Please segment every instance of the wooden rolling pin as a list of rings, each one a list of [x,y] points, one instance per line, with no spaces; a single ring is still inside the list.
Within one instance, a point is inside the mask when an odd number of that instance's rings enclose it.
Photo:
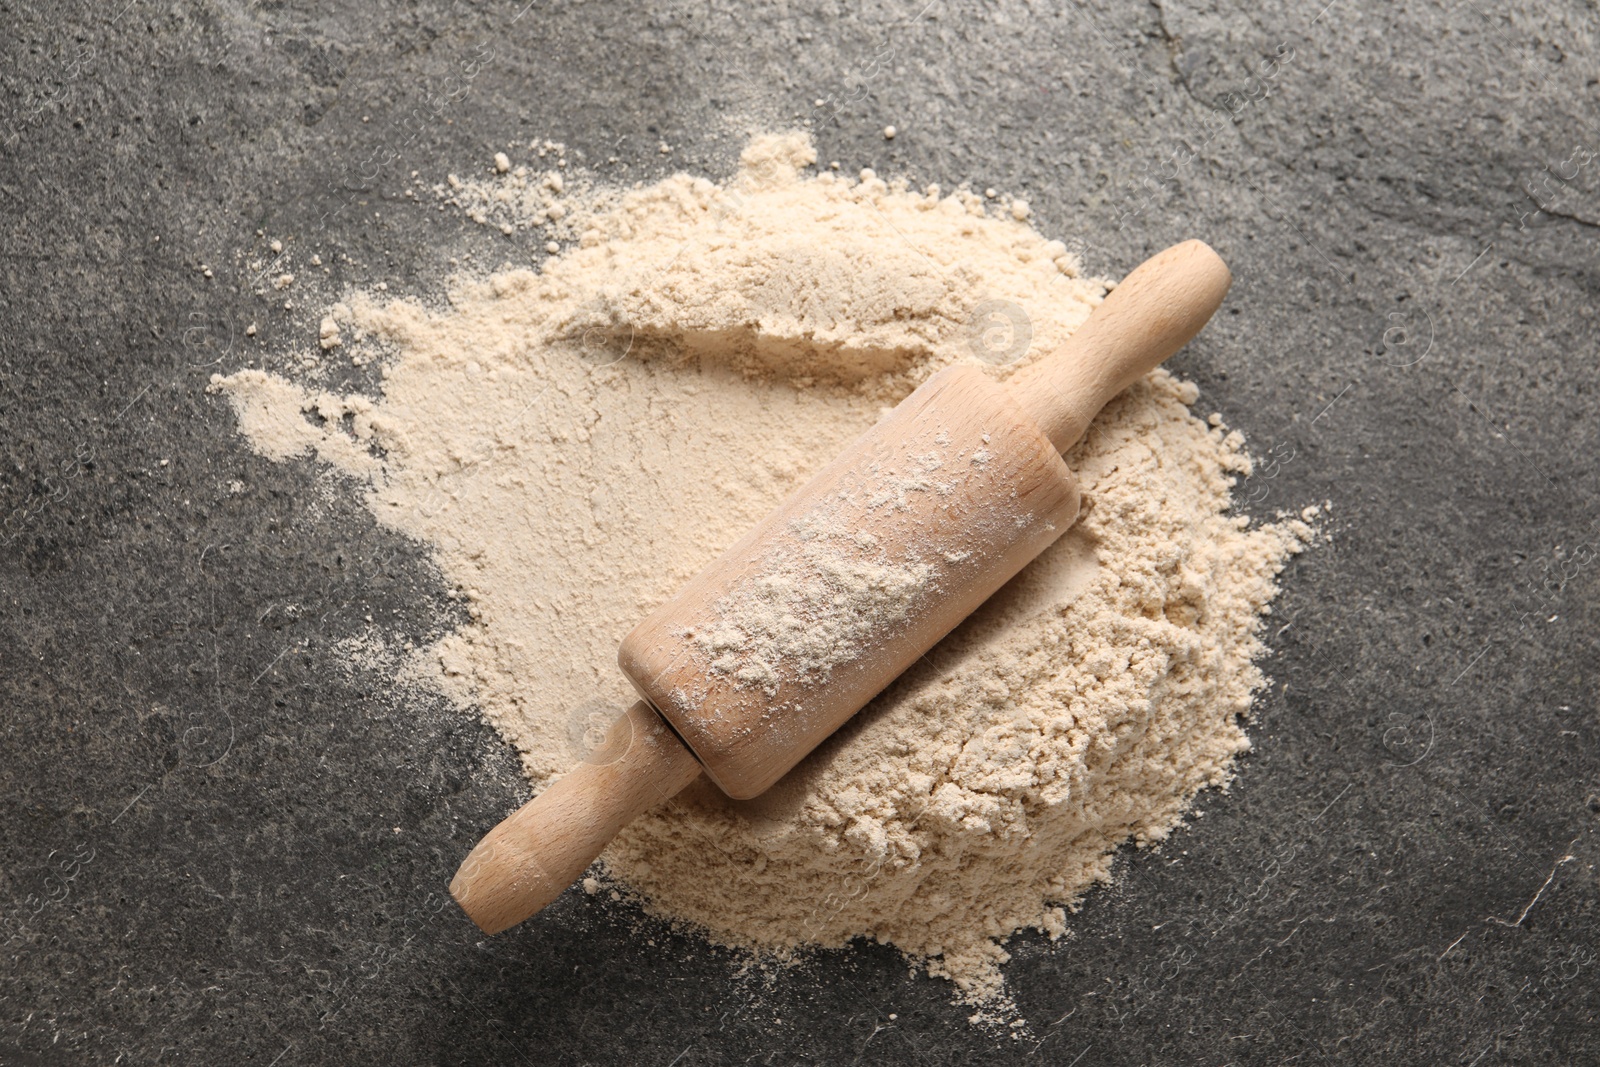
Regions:
[[[1228,268],[1206,243],[1191,240],[1158,253],[1127,276],[1058,351],[998,384],[975,366],[953,366],[935,374],[623,640],[618,664],[643,698],[620,717],[594,755],[494,828],[471,852],[449,886],[454,898],[483,931],[494,934],[535,914],[576,880],[624,825],[705,774],[731,798],[761,794],[1072,525],[1079,509],[1077,483],[1062,459],[1106,402],[1181,348],[1210,319],[1232,282]]]

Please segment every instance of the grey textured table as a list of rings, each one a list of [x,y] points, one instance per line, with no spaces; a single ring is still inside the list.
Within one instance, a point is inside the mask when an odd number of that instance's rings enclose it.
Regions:
[[[406,4],[1,3],[0,296],[0,1063],[972,1063],[1597,1063],[1600,959],[1597,553],[1600,22],[1590,4],[1145,3],[820,5],[426,3]],[[243,362],[245,324],[259,321],[262,345],[289,344],[297,316],[253,292],[258,227],[322,251],[343,283],[436,295],[452,255],[506,256],[504,241],[401,196],[413,170],[430,179],[479,163],[509,139],[553,138],[607,180],[649,179],[676,168],[726,175],[745,133],[810,121],[824,160],[1027,195],[1041,230],[1081,242],[1091,267],[1121,273],[1150,251],[1192,235],[1214,243],[1238,277],[1225,313],[1175,364],[1269,461],[1240,490],[1251,514],[1330,499],[1332,540],[1293,566],[1272,627],[1272,678],[1238,782],[1162,852],[1121,857],[1117,886],[1090,895],[1063,942],[1018,937],[1008,974],[1030,1033],[1000,1040],[969,1026],[947,991],[877,945],[829,954],[769,982],[690,935],[636,936],[630,908],[571,893],[535,923],[485,941],[445,902],[443,885],[475,835],[527,794],[510,755],[486,727],[436,703],[393,701],[339,668],[331,645],[367,624],[422,640],[448,626],[451,608],[423,549],[379,530],[356,502],[320,494],[315,470],[250,455],[206,377]]]

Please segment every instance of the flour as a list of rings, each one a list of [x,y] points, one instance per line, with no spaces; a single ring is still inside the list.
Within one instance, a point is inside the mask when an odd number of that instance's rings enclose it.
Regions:
[[[801,135],[757,138],[728,182],[679,175],[639,189],[584,189],[562,166],[510,158],[440,188],[440,198],[514,233],[529,256],[557,237],[577,241],[539,267],[455,280],[446,306],[353,293],[281,363],[287,376],[246,369],[217,380],[254,447],[277,460],[309,454],[343,471],[382,523],[432,546],[472,621],[419,653],[407,668],[487,717],[520,752],[528,775],[541,787],[581,758],[598,700],[620,711],[633,698],[613,659],[623,634],[920,382],[950,363],[977,360],[973,312],[997,300],[1021,311],[1029,339],[1013,368],[1043,356],[1079,324],[1107,291],[1065,249],[1027,226],[1028,206],[969,191],[917,190],[872,174],[805,176],[816,155]],[[1230,512],[1230,486],[1250,468],[1240,437],[1190,414],[1198,390],[1159,370],[1111,403],[1068,457],[1085,493],[1081,522],[783,781],[758,800],[732,803],[703,781],[628,828],[604,857],[609,876],[657,914],[694,923],[716,941],[771,954],[874,937],[954,982],[961,999],[1003,1010],[1003,941],[1023,928],[1061,936],[1086,889],[1109,878],[1116,846],[1164,840],[1200,788],[1226,783],[1232,759],[1250,746],[1240,722],[1264,678],[1254,664],[1277,573],[1311,533],[1300,519],[1254,528]],[[768,558],[757,593],[717,607],[720,624],[698,646],[717,668],[761,687],[776,662],[824,680],[848,653],[864,610],[881,615],[926,592],[917,560],[885,567],[870,544],[827,529],[786,556]],[[373,396],[324,390],[326,360],[377,360],[383,377]],[[884,473],[881,506],[938,487],[940,466]]]
[[[808,683],[824,684],[834,668],[853,659],[869,636],[899,626],[933,586],[934,567],[922,562],[892,564],[873,560],[877,545],[870,534],[827,541],[804,529],[793,531],[800,543],[768,551],[751,582],[710,605],[716,625],[692,636],[709,670],[775,696],[785,676]]]

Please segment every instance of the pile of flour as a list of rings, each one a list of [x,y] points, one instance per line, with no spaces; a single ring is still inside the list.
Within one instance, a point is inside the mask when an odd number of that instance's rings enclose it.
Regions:
[[[983,314],[1000,306],[1027,346],[997,376],[1043,356],[1101,301],[1109,283],[1086,277],[1064,247],[974,193],[807,172],[815,153],[800,134],[754,139],[727,183],[681,175],[635,189],[585,188],[498,159],[494,176],[452,183],[446,195],[535,257],[560,228],[570,243],[537,267],[454,281],[445,304],[350,293],[277,374],[247,368],[217,379],[254,447],[273,458],[311,455],[343,471],[382,523],[434,546],[440,567],[469,604],[471,623],[413,656],[410,668],[491,720],[541,787],[583,756],[599,700],[619,710],[635,699],[613,660],[624,633],[916,385],[949,363],[994,355]],[[628,829],[604,856],[608,874],[660,915],[695,923],[720,943],[777,953],[870,937],[894,945],[981,1006],[1003,1001],[1003,940],[1026,927],[1060,935],[1083,892],[1108,878],[1118,844],[1163,840],[1198,789],[1223,782],[1248,741],[1240,723],[1264,677],[1252,663],[1277,574],[1311,533],[1300,519],[1254,528],[1230,513],[1230,486],[1250,466],[1239,437],[1190,414],[1198,390],[1159,371],[1111,403],[1066,460],[1080,476],[1086,510],[1079,524],[769,794],[732,803],[703,781]],[[802,638],[775,625],[724,647],[729,670],[757,669],[739,656],[807,655]],[[381,388],[368,395],[321,388],[335,360],[381,364]],[[868,600],[916,586],[917,575],[833,575]],[[804,593],[813,577],[777,575]]]

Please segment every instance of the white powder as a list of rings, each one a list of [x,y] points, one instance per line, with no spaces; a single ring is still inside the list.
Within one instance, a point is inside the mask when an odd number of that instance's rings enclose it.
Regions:
[[[693,636],[695,645],[705,656],[707,669],[775,696],[785,676],[809,683],[824,684],[835,667],[852,660],[869,636],[901,624],[933,585],[934,567],[920,562],[894,564],[874,560],[876,542],[867,534],[836,544],[804,529],[791,531],[800,541],[768,551],[750,582],[710,605],[715,625]]]
[[[620,710],[633,699],[613,660],[620,637],[895,402],[939,368],[974,355],[974,311],[994,300],[1021,311],[1032,334],[1023,364],[1059,344],[1105,294],[1068,254],[1026,225],[1027,207],[965,191],[923,193],[876,178],[803,177],[815,154],[800,135],[756,139],[726,184],[680,175],[644,188],[580,193],[515,164],[480,183],[456,182],[443,194],[514,230],[531,255],[560,225],[583,237],[540,269],[456,281],[445,308],[356,294],[330,311],[336,330],[312,337],[285,361],[301,382],[326,381],[321,362],[336,355],[384,362],[381,396],[338,396],[254,370],[219,379],[253,445],[276,459],[309,452],[343,470],[383,523],[434,546],[440,567],[468,600],[472,622],[419,655],[439,686],[493,721],[541,785],[580,757],[601,701]],[[1198,789],[1226,782],[1231,759],[1249,746],[1240,721],[1263,677],[1252,663],[1276,575],[1311,532],[1298,520],[1254,529],[1230,513],[1230,485],[1249,465],[1240,437],[1191,416],[1198,390],[1159,371],[1110,404],[1066,459],[1079,475],[1087,508],[1081,522],[765,797],[735,804],[702,781],[628,829],[605,857],[611,873],[659,914],[696,923],[722,943],[776,952],[873,936],[954,980],[961,998],[1003,1010],[1002,941],[1024,927],[1061,935],[1086,888],[1109,877],[1113,848],[1163,840]],[[871,548],[826,529],[791,555],[766,559],[763,586],[745,602],[718,605],[722,623],[700,646],[722,668],[758,685],[775,662],[824,678],[847,652],[860,608],[892,612],[928,580],[915,564],[883,567]],[[938,487],[938,467],[884,473],[881,506]]]

